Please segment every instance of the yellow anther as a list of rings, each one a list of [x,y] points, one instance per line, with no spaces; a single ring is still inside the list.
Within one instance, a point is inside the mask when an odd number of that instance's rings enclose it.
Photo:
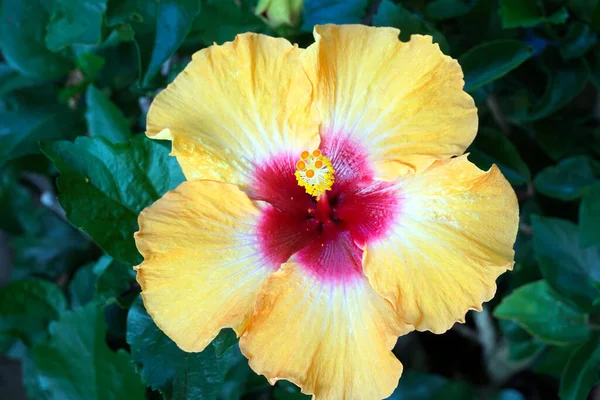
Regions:
[[[321,151],[317,149],[310,153],[307,151],[303,151],[300,156],[300,160],[296,164],[297,169],[295,175],[299,185],[305,188],[307,193],[318,198],[325,190],[330,190],[334,182],[334,170],[330,161],[327,157],[323,156]]]

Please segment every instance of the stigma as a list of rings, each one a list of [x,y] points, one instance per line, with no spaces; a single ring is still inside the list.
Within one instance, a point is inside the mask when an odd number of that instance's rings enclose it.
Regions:
[[[330,190],[334,182],[334,170],[331,161],[326,157],[318,149],[310,153],[307,151],[303,151],[300,156],[300,160],[297,160],[295,176],[299,185],[305,188],[306,192],[311,195],[318,198],[325,190]]]

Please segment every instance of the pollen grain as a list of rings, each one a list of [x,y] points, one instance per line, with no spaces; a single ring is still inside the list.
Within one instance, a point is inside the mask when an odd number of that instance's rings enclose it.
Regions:
[[[326,157],[322,153],[318,148],[311,153],[307,151],[303,151],[300,155],[300,159],[296,164],[296,168],[295,176],[299,185],[305,188],[306,192],[312,196],[319,197],[325,190],[330,190],[334,182],[334,170],[331,161]]]

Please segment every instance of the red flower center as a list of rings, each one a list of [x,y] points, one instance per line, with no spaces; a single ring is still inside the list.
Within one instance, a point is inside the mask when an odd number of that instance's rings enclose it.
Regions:
[[[298,156],[294,154],[280,155],[259,168],[255,176],[259,177],[252,186],[250,195],[253,199],[266,201],[268,205],[264,208],[259,225],[258,232],[264,257],[277,268],[295,255],[292,261],[299,261],[312,272],[325,279],[347,279],[362,275],[362,249],[366,243],[382,236],[389,230],[391,223],[400,211],[400,202],[390,183],[373,180],[373,172],[361,146],[339,135],[327,135],[321,143],[321,152],[329,158],[335,171],[335,184],[317,198],[310,195],[298,184],[294,175]]]

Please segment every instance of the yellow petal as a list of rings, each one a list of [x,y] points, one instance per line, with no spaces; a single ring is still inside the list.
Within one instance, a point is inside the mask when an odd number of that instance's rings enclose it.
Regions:
[[[175,136],[172,141],[172,155],[176,156],[179,163],[185,176],[188,180],[201,179],[222,182],[239,182],[240,175],[235,169],[231,167],[230,163],[225,161],[217,155],[198,144],[196,140],[180,136]]]
[[[318,117],[310,99],[311,87],[298,62],[302,50],[284,39],[249,33],[237,36],[235,40],[221,45],[213,45],[194,54],[190,63],[180,75],[156,97],[149,110],[147,121],[147,135],[152,138],[175,140],[173,152],[181,162],[187,178],[215,179],[214,166],[219,168],[219,180],[244,186],[251,179],[252,168],[272,156],[284,152],[298,152],[318,147]]]
[[[436,333],[443,333],[457,321],[464,322],[465,313],[470,309],[481,310],[482,303],[491,299],[496,291],[495,279],[513,265],[514,253],[513,249],[518,227],[518,204],[514,191],[495,165],[487,173],[478,169],[463,156],[437,163],[428,169],[415,175],[406,175],[399,182],[399,198],[400,210],[386,238],[367,244],[363,258],[364,271],[373,287],[377,292],[392,302],[401,317],[419,330],[429,330]]]
[[[434,160],[462,154],[474,138],[477,130],[477,112],[471,97],[462,90],[464,84],[462,71],[458,63],[441,52],[430,36],[413,35],[408,43],[398,41],[399,30],[391,28],[376,28],[357,25],[326,25],[315,27],[314,34],[316,42],[303,52],[301,61],[315,90],[314,99],[323,120],[321,132],[326,142],[334,136],[351,139],[363,145],[374,168],[377,178],[389,180],[409,171],[429,166]]]
[[[265,265],[259,249],[255,232],[255,227],[258,211],[252,202],[234,185],[204,181],[186,181],[175,190],[169,192],[141,213],[139,219],[140,230],[135,235],[137,247],[145,261],[137,268],[137,279],[141,286],[145,307],[156,323],[179,347],[186,351],[202,351],[223,327],[232,327],[239,335],[244,329],[252,312],[258,288],[273,269]]]
[[[273,385],[278,379],[286,379],[301,387],[303,393],[314,394],[315,399],[379,399],[388,397],[396,386],[402,371],[402,365],[391,352],[399,335],[408,332],[411,328],[399,323],[390,304],[376,294],[362,277],[352,280],[338,281],[319,278],[311,274],[298,264],[284,264],[280,270],[269,277],[260,291],[254,316],[240,342],[240,348],[247,357],[253,370],[266,376]]]

